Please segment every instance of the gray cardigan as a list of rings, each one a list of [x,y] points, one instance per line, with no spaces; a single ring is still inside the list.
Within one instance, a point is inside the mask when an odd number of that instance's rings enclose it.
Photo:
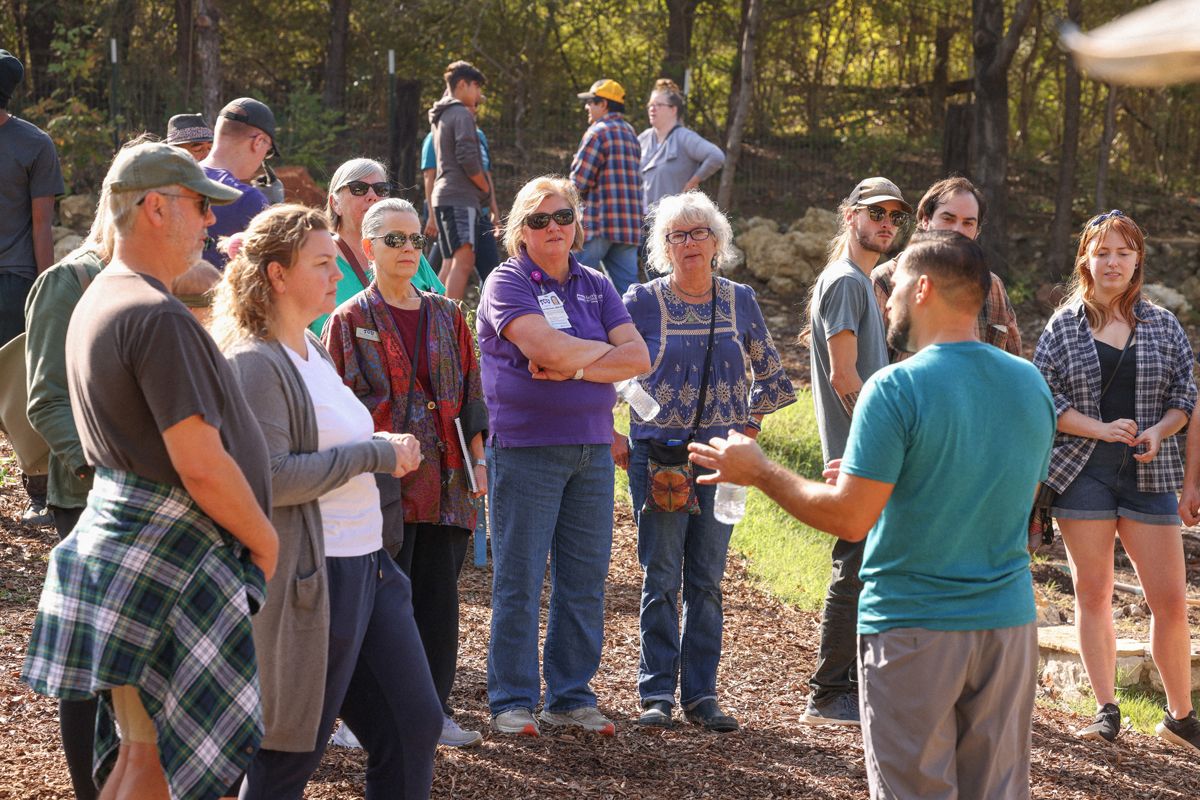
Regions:
[[[716,173],[724,165],[725,155],[718,146],[706,140],[694,131],[680,124],[661,146],[653,128],[648,128],[640,134],[642,179],[645,205],[648,208],[659,201],[662,197],[681,193],[685,184],[693,177],[701,181]]]
[[[253,619],[253,633],[259,668],[265,729],[262,748],[293,752],[311,751],[317,741],[325,686],[330,622],[329,595],[323,535],[317,498],[365,472],[393,472],[396,464],[394,448],[387,442],[379,439],[318,451],[318,430],[311,398],[292,362],[278,341],[254,340],[237,344],[225,354],[266,437],[272,470],[272,521],[279,538],[279,556],[275,573],[267,588],[267,603]],[[306,333],[316,352],[329,361],[327,353],[313,334]]]

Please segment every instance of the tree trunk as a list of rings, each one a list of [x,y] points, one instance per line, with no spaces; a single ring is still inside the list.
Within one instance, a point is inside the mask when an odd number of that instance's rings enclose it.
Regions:
[[[700,0],[666,0],[668,15],[668,22],[666,36],[666,50],[662,64],[662,76],[670,78],[683,88],[685,80],[685,72],[690,63],[691,51],[691,42],[696,10]]]
[[[1008,70],[1033,7],[1034,0],[1021,0],[1008,31],[1004,32],[1004,0],[974,0],[974,87],[975,95],[972,146],[973,152],[973,180],[979,185],[987,203],[986,240],[982,242],[992,259],[993,270],[1003,276],[1007,275],[1008,210],[1007,206],[1008,128],[1008,109],[1009,105]]]
[[[391,154],[392,178],[397,186],[408,187],[417,185],[419,146],[422,139],[422,123],[424,115],[420,100],[421,96],[421,81],[412,79],[398,79],[396,83],[395,108],[396,118],[393,123],[396,131],[396,150]]]
[[[762,14],[763,0],[748,0],[745,7],[746,13],[743,38],[741,44],[741,77],[738,89],[738,101],[735,113],[729,125],[726,143],[726,161],[722,171],[718,194],[718,206],[727,211],[731,207],[736,169],[740,154],[743,129],[751,99],[754,70],[755,43],[758,25]]]
[[[177,80],[181,95],[180,100],[183,108],[190,107],[192,91],[193,63],[193,33],[194,29],[193,12],[193,0],[175,0],[176,44],[176,62]],[[215,120],[207,120],[208,124],[213,124]]]
[[[338,111],[338,121],[344,120],[347,76],[347,52],[350,8],[351,0],[330,0],[330,33],[323,78],[323,101],[326,108]]]
[[[1103,213],[1106,209],[1107,200],[1106,196],[1110,154],[1112,142],[1115,137],[1115,129],[1117,98],[1117,90],[1115,86],[1109,85],[1102,136],[1099,147],[1096,181],[1096,214]]]
[[[1057,280],[1068,268],[1070,259],[1070,240],[1073,223],[1072,215],[1075,186],[1080,120],[1081,81],[1080,74],[1071,56],[1063,55],[1065,62],[1065,81],[1063,101],[1063,127],[1058,180],[1054,217],[1051,224],[1048,269],[1051,277]],[[1082,0],[1067,0],[1067,17],[1078,26],[1082,21]]]
[[[220,45],[220,13],[218,0],[196,0],[196,49],[201,79],[202,113],[215,127],[217,115],[222,107]]]
[[[946,102],[948,94],[950,46],[953,38],[954,28],[946,24],[944,19],[939,22],[935,36],[935,45],[933,69],[930,87],[930,127],[934,129],[943,121],[946,111]]]
[[[945,108],[943,131],[943,155],[942,159],[943,173],[947,175],[969,175],[971,171],[971,149],[973,118],[973,105],[969,103],[956,103]]]
[[[739,48],[737,57],[734,61],[725,120],[726,130],[736,115],[738,104],[742,70],[741,55],[741,46],[745,39],[745,35],[748,18],[748,8],[749,0],[741,0],[742,9],[738,35]]]

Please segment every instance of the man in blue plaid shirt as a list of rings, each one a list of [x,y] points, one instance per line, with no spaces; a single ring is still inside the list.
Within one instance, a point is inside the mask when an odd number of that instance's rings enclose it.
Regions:
[[[636,133],[623,116],[625,92],[620,84],[610,79],[603,79],[594,83],[588,91],[577,95],[585,101],[590,125],[573,160],[570,176],[584,203],[583,223],[586,239],[579,261],[598,269],[603,265],[619,294],[623,294],[630,284],[637,282],[637,247],[641,236],[643,217],[642,185],[640,169],[641,152]]]

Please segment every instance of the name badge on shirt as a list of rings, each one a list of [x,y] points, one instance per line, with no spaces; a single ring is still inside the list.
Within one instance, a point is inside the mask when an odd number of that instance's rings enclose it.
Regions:
[[[555,292],[538,295],[539,304],[548,323],[553,329],[566,329],[572,326],[562,301]]]
[[[355,336],[358,338],[375,342],[380,342],[380,337],[377,331],[360,327],[355,327]]]

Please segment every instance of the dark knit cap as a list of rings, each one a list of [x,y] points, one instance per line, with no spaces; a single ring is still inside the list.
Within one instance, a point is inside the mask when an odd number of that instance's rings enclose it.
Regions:
[[[6,108],[11,95],[24,76],[24,68],[21,62],[7,50],[0,49],[0,107]]]

